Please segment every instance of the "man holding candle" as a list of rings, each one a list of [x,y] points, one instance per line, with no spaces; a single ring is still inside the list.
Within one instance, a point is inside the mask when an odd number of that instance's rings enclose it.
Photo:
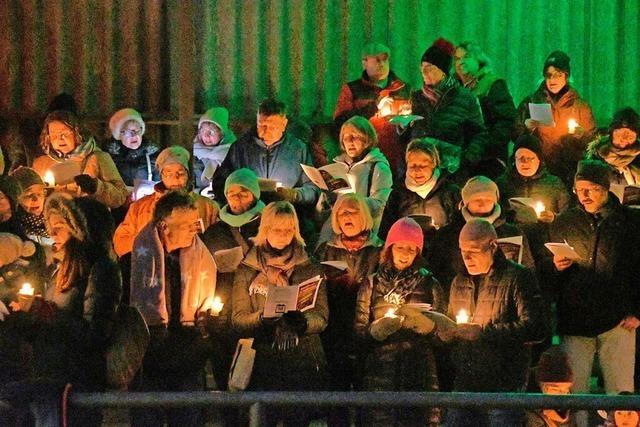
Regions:
[[[529,343],[543,340],[549,332],[549,316],[545,309],[535,276],[529,269],[506,259],[498,248],[496,231],[490,223],[481,219],[472,219],[462,228],[459,238],[459,245],[466,271],[458,274],[451,285],[448,314],[453,318],[462,314],[460,310],[465,310],[468,315],[468,321],[451,330],[436,332],[440,339],[453,345],[452,357],[456,370],[453,391],[490,392],[516,392],[523,391],[527,379],[530,354]],[[521,425],[523,411],[491,409],[480,411],[461,409],[449,409],[447,417],[447,426],[506,425]]]
[[[334,114],[334,121],[338,130],[350,118],[357,115],[362,116],[370,120],[374,127],[378,136],[379,148],[389,161],[394,172],[396,171],[403,154],[403,150],[394,127],[389,121],[390,116],[399,114],[403,103],[407,104],[410,97],[410,88],[405,82],[398,78],[390,68],[390,49],[382,43],[370,43],[365,45],[361,52],[363,71],[360,78],[344,84],[341,88]]]
[[[610,183],[610,170],[605,163],[594,160],[582,160],[579,165],[574,182],[574,189],[580,205],[563,212],[551,226],[550,237],[551,242],[567,242],[579,256],[579,260],[553,256],[554,275],[552,285],[557,301],[558,329],[562,346],[568,354],[574,377],[574,393],[588,392],[594,357],[597,352],[607,394],[614,394],[634,389],[634,368],[636,335],[635,330],[640,324],[640,296],[637,283],[637,269],[640,264],[640,257],[637,249],[640,245],[640,217],[636,210],[623,206],[608,190]],[[586,426],[587,414],[582,410],[577,416],[578,425]]]

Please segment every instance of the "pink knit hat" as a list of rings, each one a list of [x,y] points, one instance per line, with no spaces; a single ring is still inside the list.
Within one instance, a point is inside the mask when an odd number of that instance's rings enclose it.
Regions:
[[[411,218],[407,217],[403,217],[395,222],[389,230],[385,244],[385,249],[396,243],[403,242],[408,242],[417,246],[422,252],[424,239],[422,230],[419,224]]]

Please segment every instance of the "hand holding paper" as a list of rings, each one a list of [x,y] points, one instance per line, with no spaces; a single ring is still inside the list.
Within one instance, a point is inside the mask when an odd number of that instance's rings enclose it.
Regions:
[[[539,104],[533,103],[529,103],[528,106],[531,120],[536,121],[538,126],[546,126],[555,127],[555,123],[553,117],[551,106],[549,103],[543,103]]]
[[[579,254],[575,251],[573,247],[571,246],[565,241],[564,243],[559,243],[555,242],[545,243],[545,247],[551,251],[556,258],[556,255],[559,259],[566,258],[572,260],[577,260],[581,258]]]

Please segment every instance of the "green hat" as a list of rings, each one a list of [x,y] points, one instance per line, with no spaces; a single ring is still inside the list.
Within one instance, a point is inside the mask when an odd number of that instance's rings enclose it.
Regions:
[[[225,181],[224,192],[226,196],[228,188],[233,185],[239,185],[251,192],[256,200],[260,199],[261,194],[257,175],[250,169],[246,168],[242,168],[236,170],[230,174]]]
[[[378,54],[385,53],[390,56],[390,48],[385,45],[381,43],[375,43],[371,42],[364,46],[361,52],[361,56],[363,59],[368,56],[374,56]]]

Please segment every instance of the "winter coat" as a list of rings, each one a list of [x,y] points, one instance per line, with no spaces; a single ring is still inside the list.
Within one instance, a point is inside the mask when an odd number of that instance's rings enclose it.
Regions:
[[[425,215],[431,217],[431,224],[421,223],[420,216],[416,218],[423,228],[424,238],[423,253],[428,254],[437,229],[444,227],[452,221],[458,211],[458,207],[461,200],[460,188],[443,172],[437,181],[433,189],[423,198],[417,193],[408,189],[404,181],[397,181],[392,191],[384,211],[381,227],[380,235],[385,237],[393,223],[404,216],[418,215]]]
[[[599,160],[606,162],[612,169],[611,183],[625,186],[630,185],[640,185],[640,140],[625,149],[619,149],[613,146],[609,134],[598,138],[591,142],[587,148],[584,158]]]
[[[298,193],[297,202],[308,205],[316,202],[319,191],[302,170],[300,164],[312,165],[312,159],[308,148],[306,144],[286,131],[281,140],[268,147],[258,138],[255,129],[247,133],[233,144],[221,166],[217,170],[213,178],[213,190],[219,201],[224,196],[224,183],[229,174],[239,168],[248,168],[253,170],[259,178],[271,179],[281,183],[283,187],[295,188]]]
[[[273,328],[262,321],[261,316],[264,310],[265,296],[259,293],[249,294],[249,288],[261,271],[255,245],[249,252],[238,269],[234,279],[232,303],[232,323],[240,335],[255,338],[253,346],[256,351],[255,362],[249,387],[253,390],[320,390],[326,388],[326,361],[319,334],[326,328],[329,315],[326,287],[323,282],[320,286],[315,307],[304,312],[307,323],[306,333],[300,337],[299,343],[293,350],[282,351],[272,348],[273,338]],[[306,256],[302,256],[297,260],[289,279],[289,285],[295,285],[322,273],[320,266]]]
[[[505,207],[509,207],[509,199],[516,197],[531,198],[544,204],[546,210],[553,212],[557,214],[562,212],[570,205],[571,197],[567,191],[564,183],[557,176],[550,174],[542,164],[536,174],[530,177],[525,177],[519,174],[514,165],[496,180],[500,193],[501,206]]]
[[[436,104],[432,105],[421,90],[414,91],[411,96],[412,114],[421,116],[425,119],[415,121],[409,130],[409,140],[424,137],[429,137],[437,139],[461,148],[463,160],[468,160],[467,155],[482,157],[488,143],[488,135],[478,99],[467,89],[463,87],[456,81],[447,87]]]
[[[615,327],[626,315],[634,315],[640,318],[640,297],[637,284],[637,269],[640,264],[640,215],[636,210],[621,205],[613,194],[609,192],[609,200],[598,215],[602,218],[597,219],[579,206],[570,209],[561,214],[552,224],[550,230],[550,242],[566,242],[573,247],[580,257],[573,265],[561,272],[556,272],[551,288],[555,290],[557,301],[558,330],[561,335],[570,335],[594,337]],[[551,263],[551,256],[547,262]]]
[[[128,195],[126,187],[110,155],[97,147],[93,139],[89,139],[67,156],[60,156],[52,150],[47,154],[42,155],[35,159],[32,167],[42,178],[47,171],[54,169],[63,169],[67,172],[75,168],[77,172],[73,176],[86,174],[97,180],[97,189],[93,197],[110,208],[117,208],[124,204]],[[71,189],[66,190],[66,184],[73,184],[73,177],[66,176],[65,179],[60,179],[57,173],[53,171],[56,182],[56,190],[60,189],[74,193]]]
[[[432,249],[428,255],[429,266],[444,288],[448,289],[449,285],[456,274],[466,271],[460,251],[458,242],[460,231],[466,222],[459,212],[453,221],[443,228],[437,231],[432,245]],[[512,237],[517,236],[523,236],[523,247],[522,264],[526,267],[535,269],[535,263],[528,240],[527,234],[517,225],[507,221],[504,215],[497,219],[493,222],[498,238]]]
[[[590,106],[583,100],[573,88],[569,87],[563,95],[556,101],[547,90],[544,81],[537,90],[521,102],[518,108],[518,116],[516,126],[516,132],[517,136],[527,133],[531,133],[526,127],[524,123],[526,119],[530,118],[529,103],[550,103],[555,127],[549,126],[537,127],[531,132],[542,141],[542,155],[541,160],[545,162],[551,173],[559,177],[566,183],[570,184],[576,169],[577,163],[581,158],[588,141],[592,140],[595,124]],[[568,133],[568,123],[569,119],[573,119],[586,131],[580,139]]]
[[[119,141],[111,139],[107,145],[106,150],[111,156],[122,178],[126,185],[132,187],[136,179],[141,180],[145,180],[160,181],[159,171],[155,167],[155,161],[160,149],[154,144],[143,138],[141,145],[137,149],[133,150],[126,147]]]
[[[485,125],[489,134],[489,141],[485,155],[488,158],[496,157],[504,161],[507,159],[507,144],[512,138],[514,132],[515,122],[517,114],[513,99],[509,91],[506,81],[490,71],[481,75],[472,86],[467,86],[473,94],[477,96],[481,107]]]
[[[381,308],[390,303],[385,298],[385,292],[381,289],[379,273],[376,273],[361,287],[357,298],[356,307],[355,332],[361,343],[371,347],[365,362],[364,389],[368,391],[414,391],[419,392],[438,391],[438,385],[434,353],[432,347],[432,335],[423,336],[409,329],[401,329],[381,342],[375,341],[370,334],[371,324],[384,315],[387,309]],[[405,297],[401,304],[418,303],[427,303],[432,305],[433,310],[443,313],[446,306],[446,298],[441,286],[432,274],[423,267],[424,261],[418,260],[408,273],[418,272],[421,277],[412,292]],[[428,422],[437,422],[439,415],[439,409],[413,410],[402,409],[395,411],[372,411],[365,413],[365,425],[423,425]],[[395,268],[388,267],[397,274]]]
[[[231,143],[235,141],[235,134],[228,142],[226,138],[215,146],[208,146],[194,139],[193,148],[193,157],[192,162],[196,188],[201,189],[210,185],[213,176],[226,157]]]
[[[338,131],[343,123],[352,117],[358,115],[368,118],[374,127],[378,138],[378,147],[389,161],[392,171],[396,172],[399,165],[404,155],[404,146],[399,138],[394,125],[389,123],[390,117],[381,117],[377,115],[378,110],[377,104],[384,96],[391,96],[395,100],[410,100],[410,89],[408,85],[397,77],[393,71],[389,72],[386,86],[382,88],[371,82],[364,70],[360,78],[346,83],[341,87],[333,117]]]
[[[474,277],[479,283],[474,285],[474,278],[465,272],[457,274],[451,285],[449,296],[448,316],[453,319],[461,309],[465,309],[469,315],[469,322],[478,324],[483,328],[480,337],[474,341],[457,340],[453,344],[451,353],[456,372],[453,391],[489,392],[517,392],[523,390],[527,380],[530,357],[530,349],[527,344],[540,342],[550,334],[550,317],[546,310],[536,279],[531,270],[508,260],[498,251],[494,257],[494,264],[486,275]]]
[[[117,227],[113,239],[114,247],[116,254],[120,257],[132,251],[135,238],[145,225],[152,220],[155,206],[159,199],[166,193],[166,189],[162,183],[156,184],[154,193],[146,196],[132,203],[128,210],[124,219]],[[211,225],[217,221],[218,213],[218,205],[210,199],[200,195],[194,194],[196,206],[202,219],[205,231]]]

